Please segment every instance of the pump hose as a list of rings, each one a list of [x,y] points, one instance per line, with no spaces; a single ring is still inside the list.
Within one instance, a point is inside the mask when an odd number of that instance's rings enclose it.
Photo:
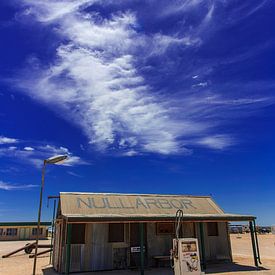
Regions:
[[[183,217],[183,211],[180,209],[178,209],[176,213],[176,220],[175,222],[176,226],[175,230],[176,228],[175,233],[176,231],[176,238],[178,242],[179,236],[179,232],[181,225],[181,224]]]
[[[175,246],[173,243],[174,248],[170,250],[170,262],[171,268],[175,268],[173,267],[175,266],[173,260],[174,258],[178,258],[178,247],[179,233],[181,225],[181,224],[183,217],[183,211],[180,209],[178,209],[176,213],[175,222],[175,227],[176,241]]]

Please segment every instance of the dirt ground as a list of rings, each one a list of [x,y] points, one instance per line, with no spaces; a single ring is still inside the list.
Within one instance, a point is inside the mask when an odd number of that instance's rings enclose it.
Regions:
[[[249,234],[236,235],[231,235],[231,241],[234,264],[220,265],[212,265],[207,267],[206,274],[237,275],[251,275],[255,274],[260,275],[275,275],[275,235],[259,235],[259,241],[262,263],[262,267],[259,269],[254,268],[253,263],[254,265],[252,254],[252,248]],[[21,252],[8,258],[2,258],[3,255],[26,244],[29,241],[0,241],[0,275],[31,275],[32,271],[33,259],[29,259],[28,255],[23,252]],[[56,274],[49,265],[49,253],[44,256],[40,256],[37,261],[37,274],[42,275],[56,275]],[[138,275],[138,272],[130,271],[117,271],[113,272],[105,272],[83,273],[81,274],[104,275]],[[151,275],[165,275],[174,274],[168,269],[158,269],[156,270],[146,270],[144,274]],[[49,240],[44,240],[39,243],[49,243]]]
[[[2,258],[2,256],[25,245],[34,241],[0,241],[0,275],[31,275],[32,273],[33,259],[30,259],[28,255],[23,251],[20,252],[7,258]],[[49,252],[44,257],[40,256],[37,260],[37,274],[43,274],[42,269],[46,267],[49,263]],[[40,240],[38,244],[49,244],[51,240]],[[43,249],[38,250],[43,252]]]

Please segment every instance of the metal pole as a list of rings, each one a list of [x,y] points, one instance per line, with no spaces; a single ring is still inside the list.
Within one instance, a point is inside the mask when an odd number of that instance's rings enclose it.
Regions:
[[[42,203],[43,195],[44,185],[45,173],[46,165],[46,161],[44,160],[42,171],[42,176],[40,192],[40,199],[38,213],[37,231],[36,237],[35,248],[34,260],[33,269],[33,275],[35,275],[36,271],[37,255],[38,245],[40,226],[41,215]]]
[[[203,270],[205,270],[206,269],[205,254],[204,236],[204,230],[203,226],[204,226],[202,222],[199,223],[200,235],[200,239],[201,249],[201,253],[202,259],[201,259]]]
[[[55,218],[56,204],[56,200],[54,200],[54,206],[53,213],[52,224],[51,229],[52,227],[51,238],[51,248],[53,245],[53,238],[54,226],[55,228],[54,223]],[[50,257],[49,264],[51,264],[52,256],[52,255],[53,247],[50,253]]]
[[[71,254],[71,240],[72,228],[72,224],[68,224],[67,227],[67,234],[66,251],[66,270],[65,274],[69,274],[70,270]]]
[[[256,250],[255,239],[253,226],[252,221],[249,221],[249,225],[250,229],[251,238],[253,253],[255,266],[258,267],[258,259]]]
[[[260,256],[259,247],[257,234],[256,225],[255,219],[253,220],[254,230],[255,235],[256,247],[257,251],[258,261],[261,265],[262,263],[260,259]]]
[[[139,224],[140,238],[140,274],[143,275],[144,275],[144,224],[142,223]]]

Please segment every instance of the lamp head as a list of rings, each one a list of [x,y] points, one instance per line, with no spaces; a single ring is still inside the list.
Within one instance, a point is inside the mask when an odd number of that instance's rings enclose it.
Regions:
[[[57,164],[61,163],[67,159],[68,159],[68,156],[66,155],[58,155],[51,157],[43,161],[47,164]]]

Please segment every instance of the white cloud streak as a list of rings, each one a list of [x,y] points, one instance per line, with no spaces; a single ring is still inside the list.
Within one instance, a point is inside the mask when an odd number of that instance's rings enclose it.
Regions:
[[[47,104],[58,104],[63,111],[70,120],[81,126],[90,140],[90,144],[95,144],[102,151],[115,142],[121,143],[118,139],[137,140],[136,144],[142,151],[163,153],[164,154],[183,152],[178,140],[185,125],[170,118],[168,110],[150,94],[150,88],[146,84],[133,65],[135,61],[133,56],[129,53],[136,34],[132,27],[135,23],[134,14],[126,13],[114,16],[109,20],[96,21],[92,16],[70,13],[61,20],[59,24],[60,32],[70,40],[70,44],[59,46],[57,53],[57,62],[46,71],[42,71],[36,76],[37,82],[30,80],[24,82],[24,87],[35,98]]]
[[[223,150],[231,146],[235,145],[235,143],[234,139],[228,136],[224,135],[217,135],[213,136],[208,136],[201,139],[197,141],[197,144],[206,147],[210,147],[208,148],[219,150]]]
[[[0,190],[10,191],[15,190],[26,190],[37,187],[37,185],[28,184],[24,185],[14,184],[7,183],[0,180]]]
[[[189,28],[185,33],[180,32],[169,35],[158,32],[154,34],[146,35],[137,31],[138,26],[137,17],[134,12],[128,11],[118,12],[106,18],[98,13],[86,12],[85,8],[99,1],[85,0],[79,1],[55,0],[25,0],[25,16],[33,15],[36,20],[53,28],[65,42],[57,47],[56,58],[46,69],[35,59],[31,60],[31,64],[37,69],[28,80],[25,76],[18,79],[17,86],[33,98],[56,110],[56,105],[65,118],[79,126],[89,139],[90,144],[94,145],[99,151],[115,150],[120,151],[122,155],[131,156],[149,152],[164,154],[182,154],[190,152],[188,146],[194,144],[194,140],[200,140],[199,145],[215,149],[223,149],[232,144],[232,140],[224,135],[212,133],[215,126],[219,124],[218,120],[212,121],[207,118],[216,116],[218,110],[225,110],[232,109],[232,100],[213,95],[213,92],[208,90],[196,97],[190,92],[185,93],[183,99],[177,101],[169,94],[165,97],[159,95],[139,71],[137,64],[142,51],[145,59],[154,55],[163,55],[171,46],[186,48],[200,47],[203,43],[203,38],[213,22],[215,15],[216,1],[206,1],[207,5],[200,14],[202,18],[197,25]],[[168,16],[174,13],[183,12],[188,12],[204,5],[204,0],[186,0],[170,6],[161,16]],[[201,78],[201,72],[188,72],[194,80],[200,75],[199,82],[193,84],[193,88],[208,89],[208,81]],[[235,99],[234,106],[245,106],[250,99]],[[25,149],[24,151],[18,150],[17,154],[32,154],[32,150]],[[79,162],[78,157],[71,157],[71,164]]]
[[[18,139],[2,136],[0,136],[0,145],[3,144],[13,144],[19,142],[19,141]]]
[[[58,147],[51,145],[37,145],[32,147],[28,146],[22,147],[14,146],[10,146],[0,147],[0,158],[8,158],[14,161],[19,161],[25,163],[31,164],[38,168],[42,167],[43,160],[56,155],[68,155],[69,159],[64,162],[57,165],[67,166],[84,165],[89,164],[78,156],[73,155],[67,148],[63,147]]]

